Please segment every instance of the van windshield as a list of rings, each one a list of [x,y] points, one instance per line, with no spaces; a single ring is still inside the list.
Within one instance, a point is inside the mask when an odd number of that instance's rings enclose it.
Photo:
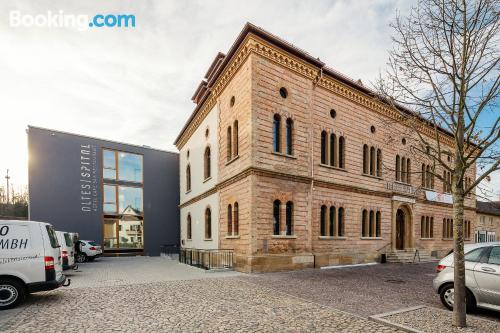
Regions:
[[[73,241],[69,233],[64,233],[65,242],[67,247],[72,247],[74,245],[73,242]]]
[[[46,227],[48,234],[50,242],[52,248],[56,248],[60,247],[54,230],[51,225],[46,225]]]

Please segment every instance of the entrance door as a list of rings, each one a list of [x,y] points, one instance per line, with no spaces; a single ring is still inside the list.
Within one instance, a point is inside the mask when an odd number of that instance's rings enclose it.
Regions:
[[[400,209],[397,210],[396,219],[396,249],[401,250],[405,249],[404,248],[404,244],[405,226],[405,217],[404,212]]]

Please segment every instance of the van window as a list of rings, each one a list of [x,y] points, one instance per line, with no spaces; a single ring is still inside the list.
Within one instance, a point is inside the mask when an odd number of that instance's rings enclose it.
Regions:
[[[72,247],[74,245],[73,242],[73,241],[69,233],[64,233],[64,237],[65,241],[67,247]]]
[[[57,239],[54,229],[50,225],[46,225],[46,227],[48,234],[51,246],[54,248],[60,247],[60,246]]]

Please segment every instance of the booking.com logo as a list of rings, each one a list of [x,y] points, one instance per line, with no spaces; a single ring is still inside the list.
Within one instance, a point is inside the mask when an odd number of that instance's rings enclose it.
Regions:
[[[47,14],[39,14],[35,15],[29,14],[23,14],[19,11],[10,11],[9,16],[9,23],[11,27],[36,27],[59,28],[64,28],[68,27],[77,29],[80,31],[84,31],[90,28],[135,28],[136,24],[136,20],[135,15],[127,14],[97,14],[90,18],[86,15],[65,14],[61,9],[57,12],[47,11]]]

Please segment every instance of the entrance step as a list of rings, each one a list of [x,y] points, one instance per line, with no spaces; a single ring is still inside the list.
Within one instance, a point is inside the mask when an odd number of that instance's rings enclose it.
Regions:
[[[387,263],[410,263],[427,262],[431,262],[436,260],[436,258],[432,257],[427,251],[423,250],[418,250],[418,254],[415,256],[415,250],[400,250],[396,251],[387,253]]]

